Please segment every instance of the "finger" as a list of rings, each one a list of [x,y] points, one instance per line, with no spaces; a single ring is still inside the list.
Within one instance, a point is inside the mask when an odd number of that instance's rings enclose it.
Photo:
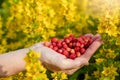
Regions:
[[[100,35],[99,36],[98,34],[94,36],[94,41],[93,42],[86,51],[81,57],[84,58],[86,58],[88,61],[91,57],[100,46],[102,45],[102,41]]]
[[[43,61],[44,59],[44,62],[49,63],[54,63],[55,64],[59,62],[57,62],[59,58],[60,61],[62,59],[63,59],[67,58],[63,55],[59,53],[58,53],[50,48],[46,47],[44,47],[40,48],[41,51],[41,55],[40,60]]]
[[[93,39],[94,35],[90,33],[91,34],[86,34],[83,36],[87,36],[85,37],[89,38]]]
[[[85,36],[91,37],[95,36],[93,34],[89,33],[90,34],[85,34]]]
[[[97,39],[101,40],[101,38],[100,34],[96,34],[93,38],[93,42],[94,41]]]
[[[80,66],[78,67],[76,67],[72,69],[68,69],[61,71],[69,75],[71,75],[79,69],[83,67],[84,66],[86,65],[84,64],[80,64]]]
[[[58,68],[59,66],[61,70],[65,70],[74,69],[77,67],[79,67],[79,68],[83,66],[88,65],[88,62],[86,58],[81,58],[79,59],[74,59],[76,60],[68,59],[61,59],[61,61],[58,61],[56,65],[58,65]]]
[[[49,70],[54,71],[66,70],[75,69],[76,67],[80,67],[79,68],[83,66],[88,64],[88,63],[85,59],[77,60],[68,59],[63,57],[58,57],[60,56],[56,57],[58,56],[54,57],[56,58],[52,57],[52,56],[51,54],[49,60],[47,57],[47,60],[45,60],[43,59],[42,61],[42,58],[46,58],[44,56],[41,58],[41,60],[43,63]],[[49,55],[49,54],[48,53],[48,55]],[[55,55],[54,54],[54,56],[55,56]]]
[[[44,42],[37,42],[39,43],[35,43],[34,46],[35,47],[39,47],[39,48],[44,46],[43,43]]]
[[[69,70],[64,70],[60,72],[62,72],[67,73],[65,74],[71,75],[79,69],[79,67],[77,67],[77,68]]]
[[[61,69],[55,65],[49,64],[44,62],[44,63],[41,64],[44,66],[49,70],[55,72],[61,71]]]

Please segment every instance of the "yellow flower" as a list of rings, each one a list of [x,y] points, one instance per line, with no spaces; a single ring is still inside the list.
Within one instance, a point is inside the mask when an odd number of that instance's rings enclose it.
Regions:
[[[66,74],[62,72],[55,72],[51,74],[53,79],[54,80],[64,80],[68,79]]]
[[[17,37],[17,36],[14,31],[10,30],[8,33],[7,37],[11,39],[13,39]]]
[[[0,30],[2,27],[2,19],[0,15]]]
[[[48,79],[46,74],[39,74],[38,76],[33,78],[33,80],[50,80]]]
[[[104,67],[102,72],[101,76],[107,77],[108,76],[112,79],[110,80],[114,80],[116,78],[114,77],[118,75],[117,71],[117,67],[116,69],[113,65],[108,66],[110,67]]]
[[[66,74],[65,73],[61,73],[61,80],[63,80],[68,79]]]
[[[113,59],[118,55],[116,54],[115,54],[114,50],[108,49],[106,52],[106,53],[105,57],[108,58],[113,58]]]
[[[44,68],[39,60],[39,56],[41,55],[37,55],[41,53],[37,53],[33,51],[29,51],[31,52],[28,52],[26,57],[24,59],[26,62],[26,72],[27,70],[25,80],[29,79],[33,80],[42,79],[48,80],[47,75],[44,73],[46,73],[46,69]]]
[[[13,80],[12,77],[6,77],[4,78],[0,78],[0,80]]]
[[[0,54],[1,54],[5,53],[7,49],[6,48],[5,46],[0,45]]]
[[[88,80],[89,78],[88,72],[87,74],[86,72],[84,80]]]
[[[120,45],[120,38],[118,36],[116,43],[116,45]]]
[[[6,39],[2,39],[2,45],[7,45],[7,43]]]
[[[92,75],[93,75],[97,78],[99,78],[101,73],[99,72],[101,71],[97,70],[95,71],[94,71]]]
[[[40,57],[40,53],[32,52],[31,51],[28,55],[29,57],[34,58],[39,58]]]
[[[97,62],[95,63],[99,64],[103,62],[105,60],[101,58],[98,58],[94,60]]]
[[[55,78],[57,74],[56,72],[52,73],[51,72],[52,78]]]
[[[20,43],[22,42],[15,42],[13,43],[14,42],[11,43],[7,45],[6,45],[9,49],[14,50],[15,50],[20,47],[24,45]]]
[[[105,25],[105,21],[104,23],[99,25],[98,27],[98,31],[96,32],[101,33],[106,33],[110,36],[115,36],[116,37],[118,33],[117,28],[114,24],[110,23],[110,26],[106,24]],[[113,32],[114,32],[114,33],[113,34]]]

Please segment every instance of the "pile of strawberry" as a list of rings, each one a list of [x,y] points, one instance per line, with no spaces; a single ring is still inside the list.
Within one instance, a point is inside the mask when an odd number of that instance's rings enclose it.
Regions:
[[[67,58],[74,59],[77,57],[78,57],[83,54],[85,53],[86,49],[90,46],[93,41],[94,40],[90,37],[86,36],[83,35],[79,37],[75,37],[74,35],[69,35],[69,36],[64,38],[64,39],[61,40],[57,38],[51,38],[51,41],[49,45],[48,42],[44,42],[44,45],[52,49],[61,54],[65,55]]]

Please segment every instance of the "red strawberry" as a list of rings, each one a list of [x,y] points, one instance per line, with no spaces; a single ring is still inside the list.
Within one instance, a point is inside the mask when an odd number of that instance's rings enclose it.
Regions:
[[[58,49],[57,52],[62,54],[63,50],[62,49]]]
[[[71,59],[75,59],[77,57],[76,54],[72,54],[68,57]]]
[[[68,45],[71,49],[72,48],[73,44],[71,41]]]
[[[62,44],[63,45],[67,43],[63,41],[62,41],[61,45]]]
[[[70,43],[70,40],[67,38],[64,39],[64,40],[67,44]]]
[[[71,50],[71,48],[67,47],[66,49],[69,53]]]
[[[89,39],[88,43],[91,44],[92,44],[93,40],[91,39]]]
[[[52,37],[51,42],[57,42],[59,40],[57,38],[53,38]]]
[[[51,43],[53,44],[51,45],[56,46],[56,43],[54,42]]]
[[[58,41],[57,44],[58,48],[61,48],[62,46],[62,41]]]
[[[74,35],[70,34],[72,35],[68,35],[70,36],[64,38],[63,40],[59,40],[56,38],[52,38],[51,40],[51,44],[49,44],[46,42],[45,41],[44,46],[48,46],[50,48],[56,51],[61,54],[65,55],[67,58],[74,59],[77,57],[78,57],[82,54],[84,54],[87,48],[92,44],[93,40],[91,37],[88,37],[83,35],[78,38],[75,38]]]
[[[84,43],[84,40],[80,37],[76,39],[81,43]]]
[[[51,43],[48,47],[52,49],[53,49],[53,45]]]
[[[75,52],[81,51],[80,50],[80,48],[79,47],[75,47]]]
[[[63,50],[62,54],[66,56],[67,57],[69,57],[69,52],[65,50]]]
[[[73,49],[71,49],[70,52],[71,54],[75,54],[75,50]]]
[[[81,48],[80,51],[81,54],[84,54],[85,50],[84,48]]]
[[[66,48],[64,49],[68,48],[67,44],[61,45],[64,47],[62,48]]]
[[[81,46],[80,42],[76,42],[75,46],[77,47]]]
[[[81,54],[80,52],[76,52],[76,56],[78,57],[82,55]]]
[[[80,48],[83,48],[84,47],[84,43],[81,43]]]
[[[55,46],[54,48],[53,46],[53,50],[57,51],[58,49],[59,48]]]
[[[44,42],[43,45],[47,47],[50,45],[49,42]]]
[[[68,37],[68,38],[71,42],[73,39],[72,37]]]

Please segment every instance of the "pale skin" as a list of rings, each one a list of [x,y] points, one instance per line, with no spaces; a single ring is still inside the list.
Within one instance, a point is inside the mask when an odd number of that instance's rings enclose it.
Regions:
[[[25,71],[25,63],[24,58],[29,51],[31,49],[39,53],[41,53],[40,61],[41,61],[46,68],[52,71],[61,72],[65,72],[65,73],[70,75],[74,73],[76,71],[82,67],[86,65],[88,65],[90,59],[97,49],[101,46],[102,42],[100,35],[98,34],[96,35],[88,34],[85,36],[90,36],[92,37],[94,41],[93,42],[89,47],[84,54],[79,57],[78,57],[75,59],[74,60],[66,58],[64,55],[60,54],[49,48],[44,46],[42,42],[34,44],[34,45],[28,48],[26,48],[10,52],[6,53],[0,55],[0,77],[10,76],[18,73],[22,71]]]

